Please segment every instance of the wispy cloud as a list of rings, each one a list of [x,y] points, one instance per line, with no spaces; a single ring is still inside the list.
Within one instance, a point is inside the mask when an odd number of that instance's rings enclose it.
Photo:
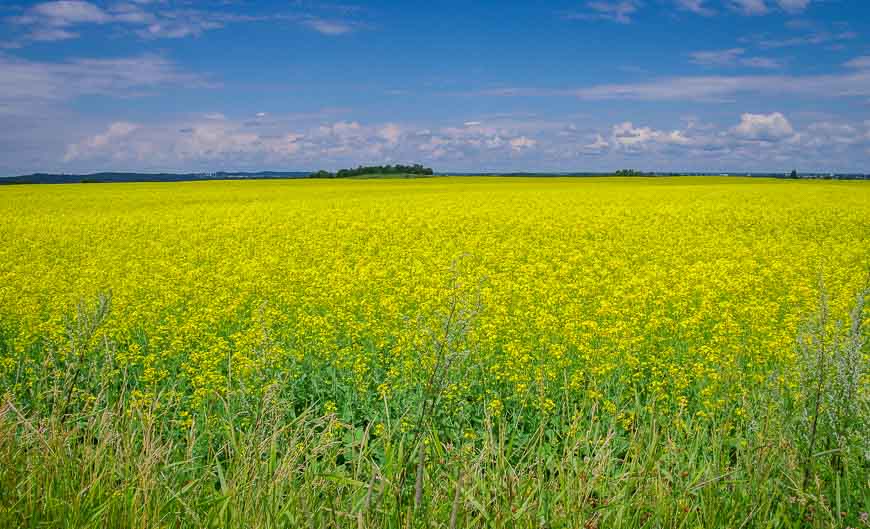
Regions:
[[[19,42],[68,40],[79,37],[79,33],[72,29],[93,25],[113,25],[126,27],[142,39],[175,39],[200,36],[206,32],[223,28],[231,24],[273,21],[285,21],[303,25],[325,35],[343,35],[361,27],[358,23],[331,18],[322,18],[306,12],[261,14],[253,15],[236,13],[222,9],[212,9],[208,10],[165,6],[163,2],[138,0],[133,2],[111,4],[104,8],[83,0],[60,0],[36,4],[19,15],[6,18],[14,25],[25,28],[27,32]]]
[[[788,94],[823,98],[840,97],[870,96],[870,71],[862,71],[845,74],[839,74],[812,76],[712,76],[667,78],[646,83],[628,84],[607,84],[578,89],[569,93],[581,99],[617,99],[640,100],[669,100],[718,101],[741,93],[765,95],[777,95]]]
[[[340,21],[325,20],[320,18],[310,18],[304,20],[303,24],[316,31],[322,34],[332,36],[344,35],[353,31],[354,30],[354,26],[348,23]]]
[[[762,48],[771,49],[812,45],[820,45],[852,40],[857,39],[859,35],[855,32],[851,31],[844,31],[834,32],[822,30],[818,30],[804,33],[796,36],[786,37],[772,37],[766,36],[744,37],[741,41],[755,44]]]
[[[781,75],[724,75],[667,77],[643,83],[624,83],[602,84],[574,89],[553,90],[549,89],[508,87],[461,93],[456,95],[513,97],[519,96],[540,97],[562,96],[590,100],[684,101],[717,102],[741,94],[806,96],[819,98],[870,97],[870,66],[863,56],[847,63],[853,68],[849,72],[820,75],[795,76]]]
[[[779,60],[767,57],[748,57],[741,59],[741,62],[744,66],[762,69],[777,69],[783,67],[783,63]]]
[[[870,70],[870,56],[861,56],[848,61],[844,65],[847,67],[862,70]]]
[[[795,13],[805,10],[812,0],[778,0],[778,4],[782,9],[791,13]]]
[[[745,15],[755,16],[756,15],[764,15],[769,11],[765,0],[731,0],[730,6],[734,9]]]
[[[702,16],[711,16],[717,12],[705,4],[705,0],[676,0],[677,6],[684,10],[686,10]]]
[[[632,16],[638,11],[641,4],[639,0],[596,0],[585,3],[586,10],[579,13],[568,13],[563,15],[563,18],[570,20],[603,20],[610,21],[622,24],[628,24],[632,22]]]
[[[782,65],[778,60],[766,57],[745,57],[746,50],[742,48],[730,48],[732,49],[698,51],[690,53],[690,61],[695,64],[701,65],[707,67],[724,67],[740,65],[753,68],[770,69],[780,68]]]
[[[79,33],[60,28],[47,27],[43,28],[36,28],[30,32],[29,37],[32,41],[50,42],[74,39],[79,37]]]
[[[198,87],[210,86],[208,82],[200,76],[182,71],[172,62],[158,55],[149,54],[131,57],[111,59],[74,59],[62,62],[43,62],[20,59],[0,54],[0,113],[12,111],[22,111],[47,102],[61,102],[85,95],[99,95],[117,97],[126,97],[143,94],[149,90],[168,85]]]
[[[705,66],[714,66],[731,65],[735,63],[739,57],[745,53],[745,49],[741,48],[732,48],[732,49],[696,51],[689,54],[693,63]]]
[[[30,20],[54,26],[65,26],[82,23],[105,23],[111,21],[111,16],[99,7],[88,2],[77,0],[61,0],[37,4],[27,14],[19,18],[19,22],[24,23]]]

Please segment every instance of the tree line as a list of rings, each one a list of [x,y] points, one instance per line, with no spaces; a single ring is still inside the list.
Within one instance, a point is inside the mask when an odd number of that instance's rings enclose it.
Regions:
[[[415,175],[430,176],[434,174],[433,168],[424,167],[422,164],[405,165],[398,164],[394,165],[359,166],[356,168],[342,169],[334,173],[324,170],[320,170],[311,174],[310,178],[342,178],[372,175]]]

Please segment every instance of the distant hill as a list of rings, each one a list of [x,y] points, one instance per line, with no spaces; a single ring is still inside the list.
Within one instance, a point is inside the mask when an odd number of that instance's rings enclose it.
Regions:
[[[104,172],[80,175],[74,174],[61,174],[39,173],[10,177],[0,177],[0,184],[54,184],[87,183],[140,182],[164,182],[210,180],[276,179],[285,179],[306,178],[312,173],[299,171],[225,172],[221,171],[212,173],[142,173]]]

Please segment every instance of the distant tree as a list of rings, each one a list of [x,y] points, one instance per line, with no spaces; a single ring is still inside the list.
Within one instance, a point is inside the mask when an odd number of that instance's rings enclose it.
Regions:
[[[798,177],[798,174],[796,170],[792,170],[792,171],[790,174],[790,178],[795,179],[799,178]]]
[[[615,173],[616,176],[643,176],[644,174],[643,172],[632,169],[620,169],[622,170],[617,170]]]
[[[334,178],[337,176],[336,175],[330,172],[324,170],[320,170],[310,175],[310,178]]]
[[[421,164],[407,165],[398,165],[359,166],[355,168],[347,169],[342,169],[336,172],[334,177],[339,178],[344,178],[369,175],[434,175],[433,169],[425,167]]]

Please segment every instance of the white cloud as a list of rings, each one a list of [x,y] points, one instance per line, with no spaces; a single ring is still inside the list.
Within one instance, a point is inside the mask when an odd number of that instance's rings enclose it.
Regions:
[[[746,15],[762,15],[767,13],[768,9],[765,0],[731,0],[731,7]]]
[[[861,143],[870,138],[867,134],[863,134],[859,127],[846,123],[841,123],[830,121],[823,121],[810,124],[802,135],[804,141],[804,145],[811,148],[826,147],[842,148]],[[870,133],[870,127],[868,127],[868,133]]]
[[[560,93],[564,95],[573,95],[582,99],[602,100],[606,99],[702,101],[717,101],[741,93],[771,95],[799,95],[823,98],[870,96],[870,71],[861,70],[844,74],[836,74],[809,76],[710,76],[666,78],[646,83],[599,85]],[[524,94],[515,90],[514,94]]]
[[[511,149],[515,152],[519,152],[525,149],[533,148],[537,145],[537,141],[526,137],[527,136],[521,136],[519,137],[510,139],[509,144],[510,142]]]
[[[312,18],[304,21],[303,24],[316,31],[322,34],[330,36],[337,36],[346,34],[353,31],[353,27],[347,23],[339,21],[333,21],[316,18]]]
[[[471,127],[429,127],[404,123],[365,124],[354,120],[320,121],[325,116],[270,115],[270,119],[252,127],[246,121],[206,114],[173,122],[153,123],[118,121],[75,134],[54,152],[55,159],[40,166],[74,173],[111,168],[122,170],[201,170],[236,169],[261,170],[265,168],[331,169],[369,163],[421,162],[445,170],[505,169],[514,170],[570,170],[619,167],[627,165],[649,170],[690,169],[727,170],[791,170],[778,164],[787,162],[808,170],[837,166],[856,171],[870,142],[870,122],[839,122],[832,118],[810,124],[799,129],[780,113],[746,113],[729,128],[687,117],[677,129],[630,121],[581,129],[568,122],[524,121],[487,118],[487,122],[506,124]],[[6,138],[0,130],[0,142]]]
[[[782,9],[792,13],[803,11],[809,4],[811,0],[777,0],[779,5]]]
[[[637,0],[595,0],[586,2],[585,6],[587,11],[580,13],[573,13],[564,15],[564,19],[595,20],[605,20],[623,24],[627,24],[632,22],[632,17],[638,10],[641,3]]]
[[[303,167],[336,167],[366,163],[383,163],[393,160],[439,162],[463,160],[491,160],[497,163],[509,158],[515,160],[533,155],[542,139],[508,128],[486,127],[447,127],[432,129],[388,123],[368,125],[355,121],[341,121],[293,127],[279,115],[253,129],[241,120],[217,119],[217,115],[207,115],[189,120],[166,124],[131,124],[119,122],[69,143],[64,157],[65,163],[95,167],[111,162],[113,166],[126,165],[140,168],[157,164],[161,167],[240,166],[267,167],[273,165]]]
[[[715,11],[705,5],[705,0],[676,0],[678,6],[682,9],[687,10],[699,15],[708,16],[715,14]]]
[[[389,123],[382,127],[378,132],[379,136],[387,141],[391,145],[397,144],[401,136],[402,132],[400,127],[395,124]]]
[[[696,64],[709,67],[716,66],[731,66],[740,65],[755,68],[765,68],[769,69],[782,67],[781,63],[775,59],[763,57],[744,57],[746,49],[742,48],[731,48],[731,49],[700,51],[690,53],[690,61]]]
[[[687,146],[692,144],[692,140],[686,136],[684,132],[678,130],[668,131],[662,131],[647,127],[635,127],[632,122],[624,122],[613,127],[611,133],[611,144],[618,148],[626,150],[641,150],[649,148],[652,146],[669,145],[676,145]]]
[[[48,42],[74,39],[79,37],[80,34],[59,28],[38,28],[30,32],[29,38],[34,41]]]
[[[104,133],[98,134],[86,139],[82,143],[70,145],[64,157],[64,161],[67,162],[77,159],[81,156],[93,151],[106,149],[119,140],[128,136],[140,128],[137,124],[126,122],[115,122],[110,125]]]
[[[109,161],[139,164],[156,162],[177,166],[193,162],[248,160],[279,160],[294,156],[300,151],[302,135],[293,133],[264,136],[244,130],[239,124],[219,119],[207,119],[180,127],[147,126],[122,122],[111,124],[106,131],[86,138],[67,147],[64,162],[94,161],[101,162]]]
[[[870,97],[870,68],[862,68],[863,60],[857,60],[854,64],[855,68],[847,72],[819,75],[794,76],[784,75],[722,75],[667,77],[641,83],[602,84],[573,89],[503,88],[460,93],[464,95],[495,97],[550,97],[559,96],[574,97],[585,100],[687,101],[714,102],[729,100],[739,94],[749,94],[780,97],[786,95],[813,97],[821,99],[852,97]]]
[[[731,48],[731,49],[704,51],[698,51],[690,53],[691,62],[706,66],[717,66],[734,64],[739,57],[745,53],[745,49],[741,48]]]
[[[770,10],[768,0],[728,0],[727,5],[732,9],[742,14],[751,16],[767,14]],[[716,13],[714,10],[706,5],[706,0],[675,0],[678,6],[681,8],[698,14],[708,16]],[[809,4],[811,0],[770,0],[776,2],[781,9],[792,14],[798,13],[804,10]]]
[[[62,0],[60,1],[48,2],[35,5],[30,12],[32,16],[44,17],[45,21],[49,24],[59,26],[64,26],[81,23],[95,23],[100,24],[110,21],[111,17],[107,13],[97,6],[88,2],[75,0]]]
[[[183,20],[179,21],[175,20],[169,21],[164,20],[150,24],[144,28],[136,31],[137,35],[143,38],[163,38],[176,39],[194,36],[199,36],[206,31],[224,27],[224,24],[215,21],[203,20]]]
[[[758,114],[746,113],[742,114],[740,123],[735,127],[734,131],[737,136],[744,139],[763,141],[775,141],[794,136],[795,133],[793,127],[784,115],[778,112],[768,114]]]
[[[174,39],[199,36],[206,32],[223,28],[230,24],[271,21],[285,21],[306,26],[326,35],[343,35],[361,27],[359,23],[340,20],[326,19],[303,13],[288,14],[276,13],[261,15],[247,15],[230,12],[222,9],[206,10],[162,6],[163,2],[111,3],[105,9],[95,4],[80,0],[62,0],[37,4],[18,16],[8,17],[8,21],[31,30],[19,41],[24,42],[34,41],[63,40],[79,37],[78,33],[68,29],[89,24],[110,24],[124,26],[142,39]]]
[[[592,141],[586,144],[581,147],[581,153],[590,154],[599,154],[605,151],[610,148],[610,144],[600,133],[596,133]]]
[[[857,57],[845,63],[845,66],[856,69],[863,70],[870,70],[870,56],[860,56],[862,57]]]
[[[813,46],[857,39],[859,35],[855,32],[851,31],[842,31],[838,32],[824,31],[816,31],[805,33],[797,37],[775,38],[760,37],[740,39],[749,42],[755,42],[758,46],[769,49],[809,45]]]
[[[142,91],[162,86],[206,86],[205,82],[197,76],[180,71],[174,63],[160,56],[150,55],[113,59],[74,59],[64,62],[43,62],[23,60],[0,54],[0,105],[19,106],[23,108],[50,101],[67,101],[83,95],[130,96]]]
[[[783,66],[781,62],[775,59],[764,57],[749,57],[741,59],[740,63],[745,66],[749,67],[765,69],[775,69],[780,68]]]

